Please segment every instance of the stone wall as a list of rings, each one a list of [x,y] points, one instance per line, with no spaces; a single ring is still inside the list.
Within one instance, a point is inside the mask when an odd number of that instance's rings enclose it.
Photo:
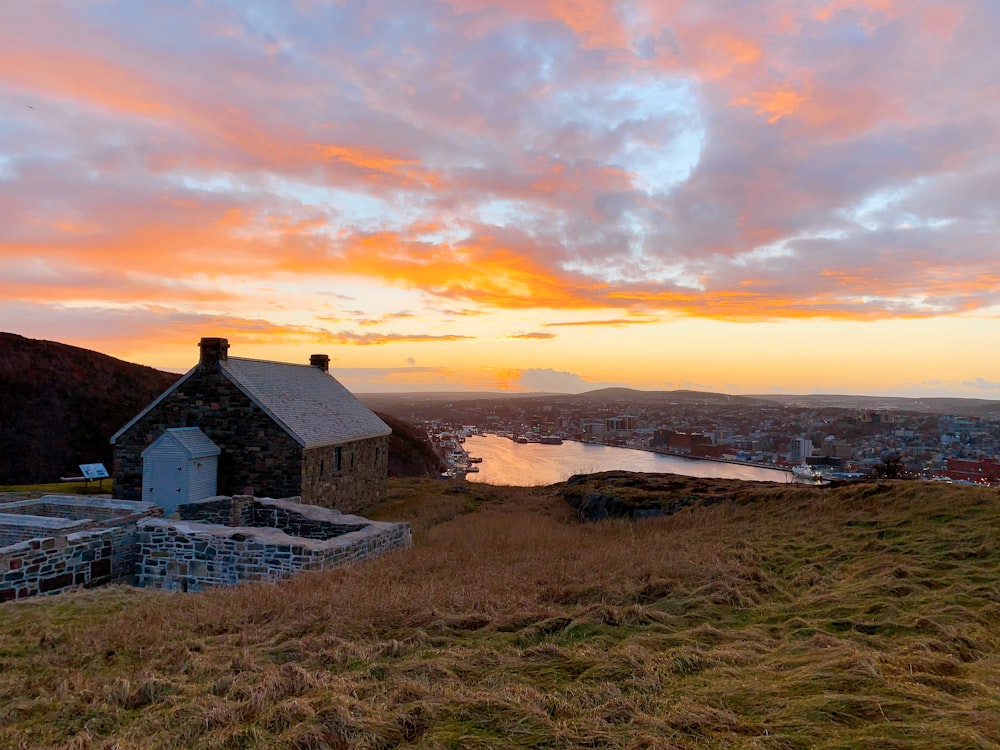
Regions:
[[[413,544],[409,524],[378,522],[325,509],[300,506],[299,519],[294,523],[310,525],[314,531],[328,525],[355,529],[327,539],[312,539],[290,535],[280,529],[251,526],[233,527],[224,525],[162,519],[148,519],[140,522],[137,536],[140,559],[137,565],[136,578],[138,585],[173,590],[196,591],[213,586],[232,585],[248,581],[279,580],[305,570],[332,568],[365,560]],[[202,505],[203,517],[225,518],[236,507],[249,505],[242,499],[226,508],[219,497],[193,505]],[[283,503],[295,505],[288,500],[256,502],[260,513],[276,513],[280,517]]]
[[[114,448],[114,497],[139,501],[142,490],[142,452],[169,427],[199,427],[220,449],[217,491],[227,494],[251,494],[284,497],[302,494],[302,447],[219,371],[213,372],[198,371],[182,383],[116,440]]]
[[[75,520],[64,518],[52,518],[36,515],[0,513],[0,548],[20,542],[38,538],[66,534],[82,530],[93,523],[88,519]]]
[[[346,516],[335,510],[300,504],[300,498],[274,499],[259,499],[252,496],[218,496],[178,506],[178,513],[181,520],[210,524],[239,527],[274,528],[294,537],[318,540],[325,540],[361,529],[371,522],[354,516]]]
[[[37,538],[0,549],[0,602],[41,594],[52,594],[72,588],[97,585],[126,577],[131,574],[134,566],[134,541],[130,542],[135,533],[135,526],[79,532],[57,537]]]
[[[162,510],[153,504],[71,496],[48,495],[41,498],[17,501],[0,505],[0,561],[0,602],[40,594],[56,593],[68,589],[130,578],[134,572],[137,549],[135,543],[135,522],[142,517],[162,515]],[[58,513],[56,517],[31,514]]]
[[[0,508],[0,512],[7,514],[20,514],[56,518],[102,522],[111,520],[120,523],[122,519],[135,514],[145,515],[151,513],[158,516],[162,511],[156,512],[151,504],[139,504],[129,501],[71,495],[48,494],[40,498],[20,500],[3,504]]]
[[[165,589],[194,590],[249,581],[282,579],[301,571],[335,567],[361,561],[412,544],[409,524],[378,522],[320,507],[298,504],[295,498],[279,500],[221,496],[181,506],[179,512],[186,517],[215,522],[175,521],[151,517],[163,511],[150,503],[117,503],[134,512],[102,521],[9,514],[0,520],[28,535],[43,531],[46,536],[13,543],[0,549],[0,602],[118,580],[134,580],[139,585]],[[21,507],[59,507],[59,502],[42,499]],[[85,523],[99,527],[66,533]],[[70,503],[76,511],[88,501]]]
[[[303,455],[302,502],[349,512],[355,512],[384,501],[386,497],[386,479],[388,472],[388,437],[378,437],[339,445],[306,449]],[[337,455],[340,450],[339,469]]]

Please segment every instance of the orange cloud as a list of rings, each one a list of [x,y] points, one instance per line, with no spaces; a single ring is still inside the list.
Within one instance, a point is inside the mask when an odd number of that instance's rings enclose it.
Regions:
[[[474,301],[504,308],[547,307],[590,307],[593,303],[581,292],[585,288],[596,289],[606,285],[586,282],[582,277],[572,284],[537,262],[528,253],[511,250],[487,236],[456,245],[434,245],[412,241],[396,233],[382,232],[370,235],[352,237],[343,245],[336,266],[343,272],[378,278],[410,288],[420,288],[439,296]]]
[[[550,323],[544,324],[548,327],[592,327],[596,326],[619,327],[631,325],[640,325],[656,323],[660,322],[659,318],[651,317],[649,318],[623,318],[602,320],[568,321]]]
[[[405,319],[411,319],[415,317],[412,313],[390,313],[375,319],[365,318],[356,321],[357,325],[365,326],[380,325],[392,320]]]
[[[16,291],[13,296],[22,299],[45,298],[118,301],[176,299],[193,300],[234,299],[220,277],[246,277],[294,267],[312,271],[325,254],[326,242],[320,243],[316,233],[327,225],[316,218],[258,214],[263,208],[250,205],[240,208],[189,201],[181,205],[164,200],[136,209],[129,206],[101,207],[101,214],[85,225],[56,218],[36,223],[36,236],[30,241],[0,242],[0,262],[6,259],[16,263],[17,272],[0,279],[0,284]]]
[[[747,96],[734,99],[732,104],[753,107],[756,114],[767,116],[768,122],[773,124],[786,117],[795,113],[806,100],[802,94],[791,88],[782,88],[774,86],[768,90],[755,92]]]
[[[555,338],[555,334],[542,332],[529,332],[531,333],[515,334],[511,334],[506,338],[528,340],[545,340]]]
[[[462,10],[482,13],[502,11],[516,17],[538,20],[553,19],[562,22],[579,36],[584,46],[588,48],[606,47],[619,48],[626,46],[627,36],[616,13],[617,4],[609,0],[499,0],[449,0],[451,5]]]
[[[495,380],[495,386],[498,390],[505,391],[516,388],[524,373],[522,369],[505,368],[497,371],[493,373]]]
[[[733,32],[718,32],[708,36],[705,43],[706,59],[720,63],[728,70],[736,66],[750,65],[758,61],[762,55],[762,50],[756,41],[746,36]]]
[[[755,114],[766,117],[769,123],[774,124],[784,119],[796,121],[812,135],[842,136],[855,134],[871,128],[875,123],[888,119],[905,117],[905,112],[894,98],[866,84],[857,84],[840,88],[810,83],[800,88],[774,86],[733,99],[730,105],[752,107]]]
[[[438,335],[422,334],[374,333],[357,333],[349,331],[341,331],[339,332],[324,332],[317,335],[316,341],[336,344],[371,345],[380,345],[404,342],[410,343],[449,342],[468,340],[475,338],[470,336],[453,334]]]
[[[310,142],[296,124],[273,125],[259,112],[247,110],[232,102],[200,101],[193,92],[166,83],[148,72],[122,66],[92,53],[60,48],[13,48],[0,52],[0,81],[35,94],[83,102],[113,113],[151,119],[181,129],[201,142],[204,148],[186,152],[155,152],[146,163],[151,171],[166,171],[184,167],[201,169],[244,167],[247,157],[257,165],[279,170],[310,170],[319,158],[327,164],[328,176],[334,182],[360,181],[382,186],[388,183],[408,188],[414,185],[441,186],[442,177],[424,168],[419,160],[391,155],[373,146]],[[227,150],[226,146],[236,147],[237,153]]]
[[[615,13],[616,4],[605,0],[549,0],[548,6],[553,16],[562,21],[581,37],[586,47],[623,47],[626,43],[626,36],[620,22]]]
[[[605,190],[617,189],[622,190],[630,188],[632,175],[621,168],[585,164],[575,165],[568,169],[566,164],[555,163],[540,171],[542,173],[530,183],[530,190],[546,193],[565,194],[586,190],[591,191],[600,189]]]
[[[363,146],[353,147],[334,145],[314,144],[314,149],[319,157],[350,166],[374,176],[386,176],[394,178],[402,185],[410,185],[420,183],[440,187],[443,181],[440,176],[426,170],[418,160],[393,157],[376,148]]]
[[[31,51],[0,51],[0,78],[15,86],[35,91],[41,91],[54,95],[89,101],[102,107],[126,114],[159,117],[168,116],[173,108],[163,100],[163,92],[148,79],[139,75],[134,71],[109,62],[94,55],[58,49],[35,49]]]
[[[865,12],[869,15],[878,14],[888,18],[892,18],[898,15],[898,8],[901,4],[901,0],[833,0],[825,6],[815,12],[814,17],[818,20],[826,22],[835,14],[846,9],[858,9]]]

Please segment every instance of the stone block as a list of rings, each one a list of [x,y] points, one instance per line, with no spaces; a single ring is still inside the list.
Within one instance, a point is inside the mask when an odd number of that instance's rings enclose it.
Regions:
[[[62,573],[62,574],[40,579],[39,582],[39,590],[44,593],[57,591],[61,589],[66,588],[73,585],[73,575],[70,573]]]

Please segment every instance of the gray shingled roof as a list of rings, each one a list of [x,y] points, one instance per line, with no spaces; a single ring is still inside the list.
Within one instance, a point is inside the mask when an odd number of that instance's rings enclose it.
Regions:
[[[332,376],[317,367],[311,366],[231,357],[220,362],[223,372],[263,410],[279,423],[304,447],[315,447],[392,434],[391,429]]]
[[[170,428],[142,453],[143,457],[167,435],[171,436],[191,458],[199,458],[221,454],[220,448],[197,427],[187,427],[185,428]]]

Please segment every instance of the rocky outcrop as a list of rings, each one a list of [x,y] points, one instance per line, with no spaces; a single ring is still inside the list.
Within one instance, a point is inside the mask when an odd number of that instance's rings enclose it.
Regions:
[[[740,486],[746,484],[735,480],[704,480],[667,474],[646,474],[615,471],[596,474],[571,476],[557,491],[584,521],[596,521],[608,518],[623,518],[636,519],[672,514],[691,506],[710,506],[734,497]]]

